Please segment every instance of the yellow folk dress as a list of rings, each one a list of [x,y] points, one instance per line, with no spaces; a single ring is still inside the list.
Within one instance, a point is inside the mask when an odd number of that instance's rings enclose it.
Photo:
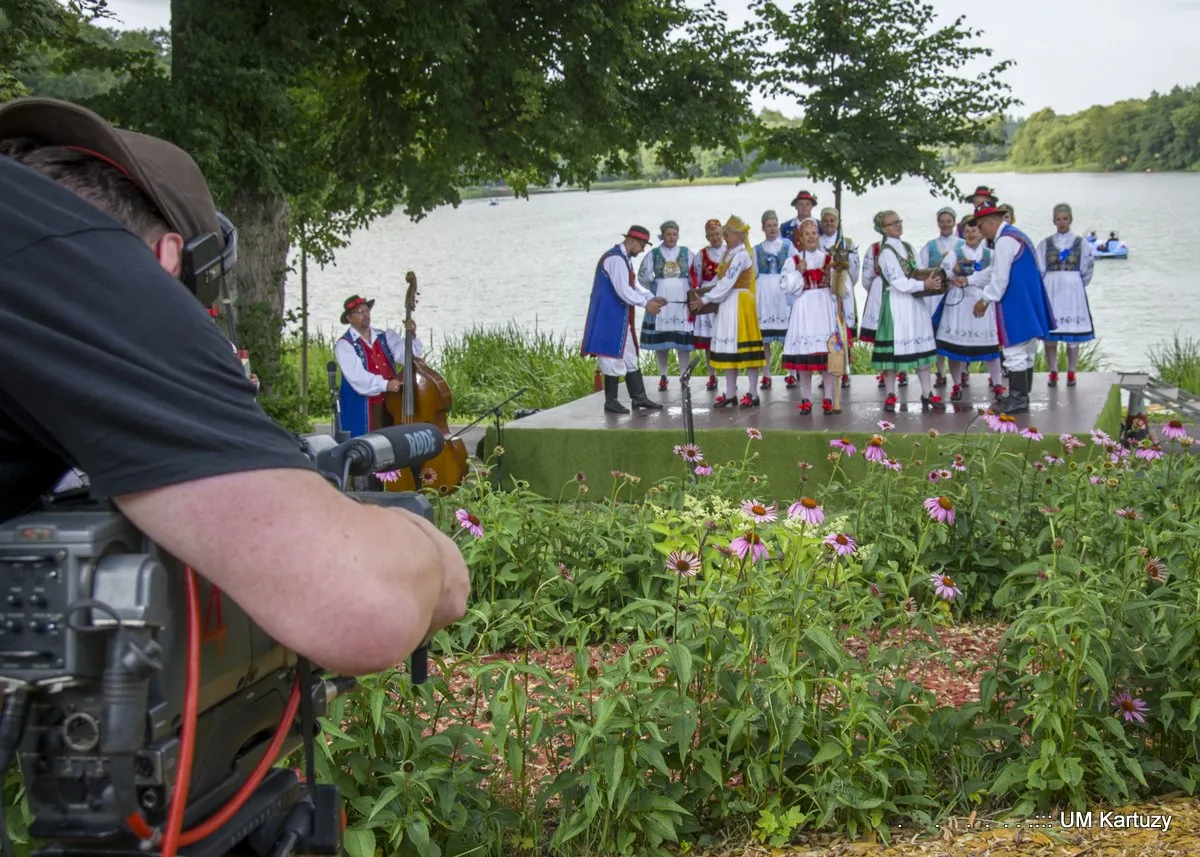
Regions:
[[[758,319],[754,262],[744,243],[727,252],[718,271],[718,285],[705,297],[706,301],[719,304],[714,318],[709,357],[710,366],[715,370],[763,368],[765,364],[764,346]]]

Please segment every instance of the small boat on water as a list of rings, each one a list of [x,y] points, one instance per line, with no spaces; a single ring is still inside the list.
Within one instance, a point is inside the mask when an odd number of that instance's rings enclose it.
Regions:
[[[500,205],[500,200],[497,198],[492,198],[489,202],[489,206],[496,206]]]
[[[1128,259],[1129,247],[1117,237],[1115,233],[1110,233],[1110,238],[1102,242],[1098,241],[1094,233],[1089,233],[1087,239],[1092,249],[1093,257],[1099,259]]]

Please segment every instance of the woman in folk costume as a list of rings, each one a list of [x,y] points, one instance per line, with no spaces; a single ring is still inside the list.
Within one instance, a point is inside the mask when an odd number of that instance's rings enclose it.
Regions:
[[[962,400],[962,388],[969,385],[967,366],[970,362],[983,362],[987,364],[990,377],[990,388],[997,397],[1002,395],[1000,360],[1001,353],[995,309],[990,304],[982,317],[975,317],[973,309],[983,294],[983,287],[989,279],[992,253],[984,241],[979,226],[968,217],[964,218],[960,228],[965,238],[942,261],[941,265],[947,274],[950,287],[935,317],[936,338],[938,353],[949,360],[950,372],[955,381],[950,396],[951,401]]]
[[[708,245],[693,256],[690,271],[691,284],[693,289],[710,288],[716,285],[717,271],[725,253],[722,223],[714,217],[705,222],[705,234]],[[710,314],[688,315],[694,325],[693,348],[709,353],[714,315]],[[709,377],[705,388],[710,391],[716,389],[718,383],[710,358],[708,364]]]
[[[784,291],[779,288],[784,266],[796,251],[792,241],[780,235],[779,221],[775,211],[769,210],[762,214],[762,227],[766,240],[753,249],[756,267],[756,299],[757,315],[764,345],[765,368],[761,382],[761,389],[769,389],[771,385],[771,343],[778,343],[781,349],[787,332],[791,303]],[[789,389],[796,383],[794,377],[789,374],[784,380]]]
[[[868,246],[864,253],[862,266],[863,286],[867,296],[857,334],[858,342],[875,344],[882,300],[883,282],[878,257],[883,241],[879,241]],[[907,373],[902,371],[897,376],[898,385],[902,387],[908,386]],[[878,388],[883,389],[886,383],[886,373],[881,372],[877,376]]]
[[[714,288],[696,301],[692,308],[699,311],[703,304],[717,304],[709,354],[710,366],[725,373],[725,392],[714,400],[714,407],[732,406],[737,400],[737,378],[739,369],[746,368],[749,378],[749,391],[738,403],[742,408],[760,405],[759,397],[753,392],[757,384],[759,371],[764,365],[764,348],[758,322],[755,289],[755,265],[747,244],[750,227],[737,216],[731,216],[723,228],[727,252],[717,271],[717,282]]]
[[[825,391],[832,391],[835,380],[828,368],[829,340],[838,330],[838,300],[831,290],[834,271],[832,265],[833,257],[819,246],[818,227],[816,221],[808,220],[801,223],[798,230],[798,239],[801,249],[791,258],[779,289],[797,297],[792,305],[784,348],[783,365],[797,376],[802,398],[798,408],[803,415],[811,414],[812,373],[822,372]],[[826,415],[832,414],[833,404],[828,396],[823,399],[822,411]]]
[[[841,387],[846,388],[850,387],[849,364],[849,354],[853,344],[853,332],[857,318],[855,287],[858,280],[861,265],[858,247],[853,240],[842,233],[840,223],[840,214],[836,208],[828,207],[821,210],[819,247],[834,256],[832,264],[835,271],[839,270],[839,265],[845,265],[845,291],[842,309],[846,327],[847,371],[841,378]],[[845,255],[845,261],[840,263],[838,255]]]
[[[933,394],[930,369],[935,360],[936,344],[931,317],[918,292],[939,289],[941,278],[936,273],[923,280],[912,278],[918,269],[916,254],[912,246],[901,240],[903,230],[902,221],[895,211],[880,211],[874,218],[875,229],[884,237],[878,252],[878,262],[883,282],[880,313],[871,365],[884,375],[887,392],[884,408],[890,412],[895,412],[897,401],[894,389],[895,372],[917,370],[922,390],[922,410],[946,408],[941,398]]]
[[[1068,366],[1067,386],[1075,386],[1080,343],[1094,340],[1093,322],[1086,291],[1093,274],[1094,258],[1090,243],[1072,232],[1073,215],[1069,204],[1058,204],[1053,210],[1053,221],[1057,231],[1040,242],[1037,249],[1037,260],[1051,304],[1056,325],[1045,337],[1044,344],[1049,373],[1048,386],[1056,386],[1058,378],[1058,342],[1066,343]]]
[[[923,269],[941,268],[944,259],[952,255],[957,246],[962,243],[962,239],[956,234],[957,213],[951,207],[942,207],[937,213],[936,218],[939,235],[922,246],[918,256],[918,266]],[[934,383],[935,387],[944,387],[946,383],[945,369],[946,365],[946,357],[939,353],[936,359],[936,377]],[[943,299],[943,295],[933,295],[924,299],[931,316],[934,316]]]
[[[687,292],[691,285],[690,276],[691,259],[688,249],[678,244],[679,226],[675,221],[669,220],[660,225],[660,245],[646,255],[639,269],[638,281],[654,295],[665,299],[666,303],[657,315],[646,314],[643,318],[641,346],[646,350],[655,352],[660,378],[658,387],[659,391],[666,391],[670,349],[675,349],[681,374],[687,364],[694,346],[694,324],[687,306]]]

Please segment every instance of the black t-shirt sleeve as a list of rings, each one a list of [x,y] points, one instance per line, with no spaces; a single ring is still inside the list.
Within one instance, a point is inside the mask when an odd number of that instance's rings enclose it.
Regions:
[[[0,397],[10,415],[28,434],[88,474],[94,495],[111,497],[232,472],[284,467],[312,469],[294,436],[272,422],[255,401],[254,392],[230,346],[206,312],[182,284],[164,271],[144,243],[125,230],[101,227],[43,239],[3,259],[0,277]]]

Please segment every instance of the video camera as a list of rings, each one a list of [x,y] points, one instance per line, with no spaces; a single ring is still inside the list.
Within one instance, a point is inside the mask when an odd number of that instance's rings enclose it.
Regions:
[[[31,837],[49,842],[36,855],[143,855],[169,849],[193,857],[219,857],[232,849],[272,857],[293,853],[339,855],[344,823],[338,788],[314,783],[312,741],[331,700],[356,684],[353,678],[322,678],[323,671],[275,642],[234,603],[143,535],[109,503],[92,500],[85,489],[43,499],[40,509],[0,525],[0,681],[7,689],[0,726],[0,772],[6,771],[16,749],[31,815]],[[390,469],[417,468],[441,452],[445,439],[433,425],[414,424],[387,428],[339,444],[330,436],[297,437],[318,471],[342,491],[361,502],[401,508],[433,520],[432,505],[419,493],[347,492],[351,477]],[[271,765],[304,745],[308,775]],[[414,684],[425,679],[425,648],[414,653],[411,671]],[[168,820],[184,831],[174,838]]]

